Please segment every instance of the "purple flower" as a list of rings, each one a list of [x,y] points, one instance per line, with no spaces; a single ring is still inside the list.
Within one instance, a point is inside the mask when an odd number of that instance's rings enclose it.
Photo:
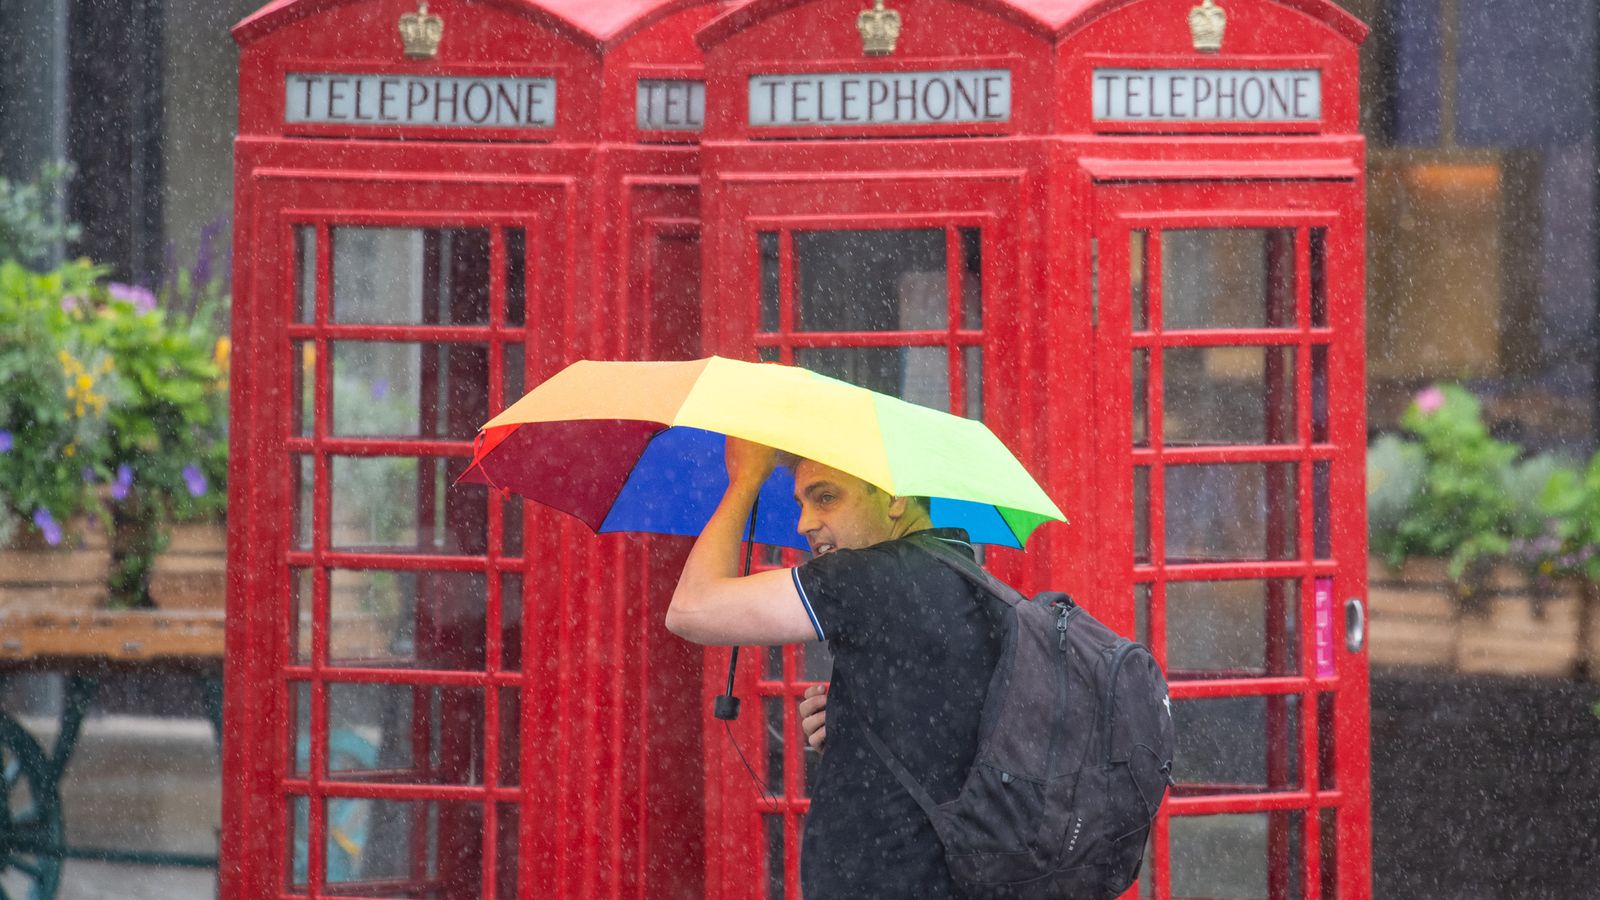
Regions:
[[[371,386],[371,395],[374,400],[381,400],[386,396],[390,389],[390,384],[387,378],[380,377],[373,382]]]
[[[132,304],[139,313],[146,313],[156,309],[156,298],[153,292],[143,287],[112,282],[107,285],[108,293],[115,299]]]
[[[92,484],[96,483],[97,477],[92,467],[88,466],[84,466],[81,470],[81,475],[84,482],[88,484]]]
[[[72,312],[81,306],[84,299],[76,295],[64,295],[60,301],[60,306],[63,311],[68,312]]]
[[[206,477],[197,465],[191,464],[183,467],[182,474],[188,491],[192,497],[199,497],[207,493],[208,485]]]
[[[133,474],[130,467],[125,463],[118,465],[116,478],[112,486],[111,495],[114,500],[122,501],[126,498],[133,482]]]
[[[58,545],[62,539],[62,530],[47,508],[39,507],[35,511],[32,518],[33,523],[40,531],[49,545],[54,546]]]
[[[1432,386],[1416,394],[1415,402],[1420,411],[1424,414],[1431,414],[1440,408],[1445,403],[1445,396],[1442,390],[1436,386]]]
[[[11,431],[5,430],[0,430],[0,453],[9,453],[14,444],[14,437]]]

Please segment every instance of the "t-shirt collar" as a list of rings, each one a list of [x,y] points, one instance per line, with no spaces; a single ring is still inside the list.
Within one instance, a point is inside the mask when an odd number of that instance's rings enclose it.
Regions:
[[[924,536],[936,539],[959,550],[969,556],[975,558],[975,552],[968,534],[964,529],[952,527],[943,527],[926,529],[913,533],[917,536]]]

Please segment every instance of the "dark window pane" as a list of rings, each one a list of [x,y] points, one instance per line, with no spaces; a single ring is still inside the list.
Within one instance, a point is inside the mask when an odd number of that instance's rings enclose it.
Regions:
[[[331,320],[341,323],[478,325],[488,323],[489,261],[489,234],[487,229],[434,229],[343,227],[333,229],[333,306]]]
[[[960,228],[959,235],[963,254],[961,291],[963,316],[962,327],[969,330],[977,330],[983,328],[982,301],[982,231],[977,228]]]
[[[1255,696],[1172,701],[1171,710],[1176,738],[1173,776],[1182,795],[1292,790],[1300,787],[1299,720],[1299,696]]]
[[[474,344],[343,341],[333,343],[332,366],[333,388],[333,435],[344,436],[416,437],[470,440],[488,417],[488,347]]]
[[[506,300],[505,321],[508,326],[519,327],[526,325],[526,250],[526,234],[523,228],[508,228],[505,232],[505,288]]]
[[[774,232],[762,232],[758,236],[760,298],[760,331],[770,333],[778,332],[780,325],[780,304],[781,300],[779,246],[779,235]]]
[[[448,572],[365,570],[333,570],[330,574],[330,600],[329,659],[330,665],[444,669],[481,669],[483,665],[486,577],[482,572]]]
[[[1234,900],[1296,900],[1303,896],[1299,846],[1302,812],[1281,812],[1172,817],[1169,828],[1171,896],[1177,898],[1213,897]],[[1278,873],[1278,888],[1274,890],[1274,873]]]
[[[1194,229],[1165,231],[1162,235],[1162,321],[1167,330],[1242,327],[1291,327],[1295,324],[1293,294],[1293,229]]]
[[[1167,445],[1297,443],[1295,423],[1294,349],[1286,347],[1230,347],[1174,348],[1163,350],[1163,439]]]
[[[796,265],[796,329],[800,331],[890,331],[944,329],[948,323],[946,237],[942,229],[795,232],[793,236]]]
[[[1280,676],[1298,673],[1298,582],[1290,579],[1264,580],[1169,582],[1166,587],[1166,616],[1167,666],[1193,678],[1205,673],[1232,676]]]
[[[1174,563],[1231,560],[1282,560],[1296,557],[1298,517],[1293,463],[1173,466],[1165,469],[1165,515],[1166,559]]]
[[[300,323],[310,323],[314,321],[314,309],[316,282],[316,228],[312,226],[298,226],[294,230],[296,261],[296,321]]]
[[[1132,312],[1131,319],[1133,331],[1149,331],[1149,317],[1146,273],[1147,269],[1147,232],[1140,230],[1130,232],[1129,260],[1130,300]]]
[[[888,348],[812,348],[795,350],[795,362],[799,365],[829,376],[938,410],[948,411],[950,404],[950,385],[947,350],[943,347],[892,347]]]

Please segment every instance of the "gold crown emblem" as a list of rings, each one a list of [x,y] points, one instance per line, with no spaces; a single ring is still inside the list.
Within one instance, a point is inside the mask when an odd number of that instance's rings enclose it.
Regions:
[[[417,12],[404,14],[400,17],[398,27],[402,38],[405,56],[415,59],[430,59],[435,57],[441,39],[444,26],[443,20],[438,16],[428,14],[428,5],[426,0],[422,0]]]
[[[868,56],[885,56],[893,53],[901,28],[901,17],[898,11],[885,9],[883,0],[875,0],[874,8],[862,11],[858,16],[857,25],[862,41],[864,54]]]
[[[1188,18],[1194,49],[1200,52],[1220,52],[1226,23],[1226,12],[1222,8],[1215,6],[1213,0],[1203,0],[1202,4],[1189,10]]]

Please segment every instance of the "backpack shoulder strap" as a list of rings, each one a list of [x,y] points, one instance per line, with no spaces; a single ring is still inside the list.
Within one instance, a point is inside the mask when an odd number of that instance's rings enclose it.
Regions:
[[[914,538],[916,544],[979,588],[987,595],[1002,602],[1006,607],[1014,607],[1027,599],[1022,593],[994,576],[975,562],[947,547],[939,539],[923,535]]]

